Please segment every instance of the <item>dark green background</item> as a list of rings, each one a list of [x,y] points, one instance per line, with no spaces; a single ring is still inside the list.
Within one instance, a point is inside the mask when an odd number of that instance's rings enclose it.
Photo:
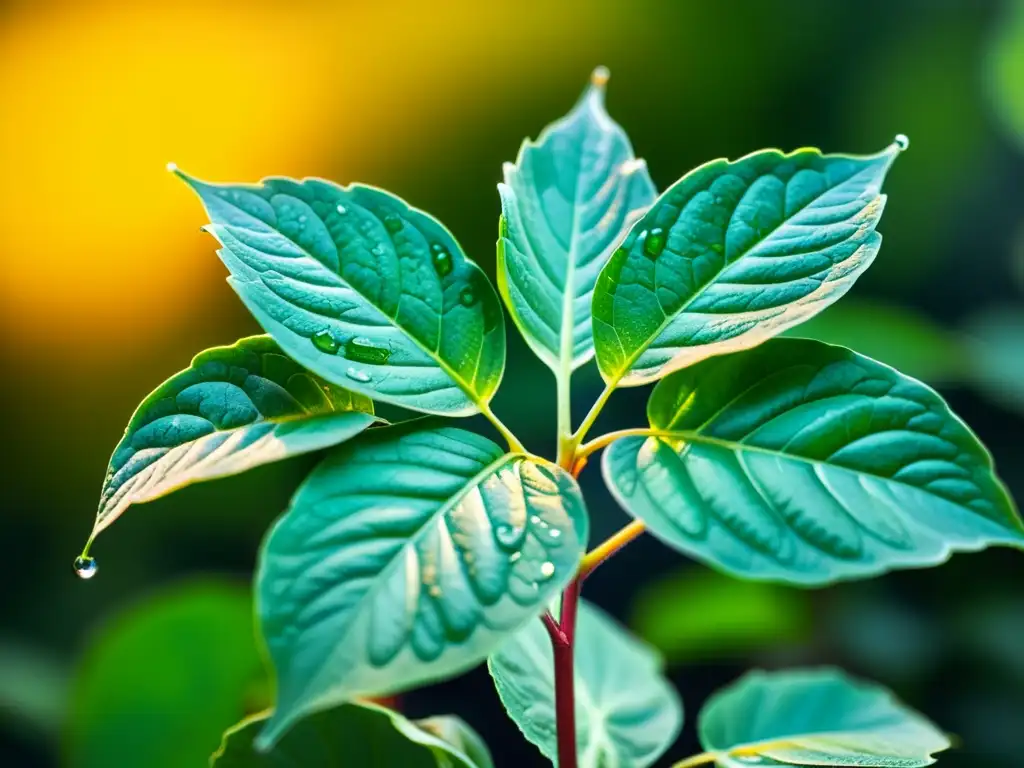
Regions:
[[[626,128],[661,189],[701,162],[767,147],[819,146],[826,151],[873,153],[904,132],[912,143],[889,175],[881,254],[847,301],[895,304],[938,326],[933,336],[904,338],[887,313],[860,312],[853,328],[860,350],[897,365],[934,343],[921,370],[990,447],[1011,490],[1024,499],[1024,380],[982,372],[968,330],[974,316],[995,306],[1024,310],[1024,282],[1012,277],[1024,251],[1024,132],[1024,50],[1005,65],[1008,89],[992,83],[993,44],[1010,31],[1011,3],[976,0],[791,0],[680,2],[580,5],[579,12],[629,19],[621,33],[592,41],[572,28],[551,33],[542,6],[507,7],[507,23],[533,29],[552,66],[532,87],[444,106],[451,127],[426,141],[417,159],[357,179],[387,188],[440,218],[493,278],[501,162],[513,160],[520,141],[569,109],[596,63],[610,66],[609,110]],[[172,622],[121,659],[117,678],[139,690],[115,706],[117,721],[99,717],[111,697],[82,696],[99,641],[117,634],[118,618],[198,577],[226,580],[247,589],[259,541],[315,458],[307,457],[182,492],[131,511],[96,543],[100,571],[92,582],[78,582],[70,568],[90,525],[106,461],[134,407],[153,387],[205,346],[224,344],[258,330],[225,284],[211,304],[181,304],[183,330],[85,377],[58,364],[64,347],[75,344],[75,316],[66,317],[67,334],[47,340],[45,367],[12,359],[0,380],[5,440],[0,525],[4,578],[0,598],[0,766],[91,766],[68,735],[105,721],[97,738],[112,743],[104,768],[152,765],[125,745],[141,733],[187,733],[200,710],[172,700],[232,684],[239,688],[238,715],[267,700],[259,680],[219,682],[201,648],[226,634],[179,627]],[[654,611],[669,610],[683,640],[659,632],[687,710],[686,732],[670,755],[677,759],[697,750],[692,726],[707,693],[754,665],[834,663],[887,685],[960,739],[960,749],[939,761],[950,768],[1018,768],[1024,764],[1024,553],[1001,550],[956,557],[946,566],[813,592],[736,590],[711,601],[688,595],[690,580],[664,590]],[[483,670],[459,680],[412,694],[402,701],[411,715],[454,712],[466,718],[491,744],[499,767],[541,764],[539,757],[504,716]],[[554,380],[509,326],[509,364],[494,409],[534,451],[553,452]],[[646,537],[598,572],[588,584],[586,596],[628,622],[652,579],[699,568]],[[591,466],[581,479],[595,522],[594,543],[625,522]],[[615,394],[597,429],[641,425],[646,389]],[[574,409],[579,420],[601,388],[592,366],[575,379]],[[1005,347],[986,348],[997,359],[1024,360],[1024,337],[1011,330]],[[528,47],[503,52],[504,76],[514,80]],[[175,645],[201,657],[194,669],[174,667]],[[327,156],[319,174],[349,182],[348,171]],[[409,113],[373,115],[375,121],[414,120],[420,101]],[[202,723],[216,734],[232,722]],[[161,291],[158,279],[136,290]]]

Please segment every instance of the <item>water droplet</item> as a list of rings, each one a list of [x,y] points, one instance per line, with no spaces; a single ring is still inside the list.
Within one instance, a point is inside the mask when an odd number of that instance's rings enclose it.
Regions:
[[[394,214],[390,214],[384,217],[383,223],[386,229],[389,233],[394,234],[400,231],[403,227],[403,223],[400,217]]]
[[[593,71],[591,77],[591,83],[596,87],[604,87],[610,79],[610,70],[605,66],[598,66]]]
[[[644,239],[643,249],[646,256],[651,259],[656,259],[663,252],[666,242],[666,238],[663,229],[659,228],[654,228],[649,231]]]
[[[336,208],[337,212],[341,215],[345,215],[347,212],[347,208],[342,204],[338,204]]]
[[[304,224],[307,220],[307,216],[303,215],[299,215],[298,220],[299,224]]]
[[[178,166],[173,162],[169,162],[166,166],[166,170],[171,173],[176,173],[178,170]]]
[[[346,371],[346,376],[355,381],[362,383],[367,383],[371,381],[371,376],[367,372],[357,369],[354,367],[349,367]]]
[[[333,336],[330,330],[326,329],[322,329],[314,334],[311,339],[315,347],[320,351],[326,354],[336,354],[340,346],[338,342]]]
[[[386,252],[386,250],[382,244],[377,244],[371,248],[371,253],[379,257],[383,256]]]
[[[472,306],[476,300],[476,296],[471,286],[466,285],[459,293],[459,300],[462,305],[466,307]]]
[[[539,516],[534,514],[530,516],[529,520],[531,524],[535,526],[542,525],[542,520]]]
[[[452,257],[446,248],[440,244],[436,243],[431,245],[432,257],[431,255],[432,264],[435,270],[440,277],[444,277],[451,273],[454,265]]]
[[[548,534],[552,539],[558,539],[561,535],[561,530],[557,528],[551,528]]]
[[[79,577],[86,580],[91,579],[96,573],[98,569],[98,565],[94,557],[87,556],[78,556],[74,562],[74,570]]]
[[[518,561],[522,556],[522,552],[518,551],[511,554],[509,558],[509,563],[514,563]]]
[[[389,348],[380,345],[365,337],[354,337],[345,344],[345,357],[356,362],[379,365],[387,363],[391,353]]]
[[[550,579],[554,574],[556,569],[554,564],[550,561],[546,561],[541,565],[540,570],[540,576],[545,580]]]
[[[897,134],[894,139],[894,142],[897,146],[900,151],[905,151],[909,148],[910,142],[909,137],[904,134]]]

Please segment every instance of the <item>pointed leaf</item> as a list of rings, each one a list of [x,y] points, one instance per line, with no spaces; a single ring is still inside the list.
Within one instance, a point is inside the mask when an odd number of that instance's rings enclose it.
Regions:
[[[375,422],[371,400],[327,383],[289,359],[269,336],[245,338],[230,346],[211,348],[194,357],[190,367],[174,375],[151,393],[136,410],[108,465],[97,516],[90,541],[133,504],[150,501],[192,483],[237,474],[257,466],[334,445],[354,436]]]
[[[983,446],[934,391],[884,365],[842,348],[803,339],[776,339],[752,351],[710,359],[666,379],[654,389],[647,412],[656,437],[631,437],[614,442],[604,456],[604,476],[622,506],[665,542],[717,568],[745,578],[779,580],[808,586],[873,575],[893,568],[935,565],[946,560],[953,551],[974,551],[998,543],[1024,548],[1024,527]]]
[[[636,159],[625,131],[607,115],[604,102],[608,71],[601,67],[594,72],[590,86],[570,113],[544,130],[536,142],[525,141],[515,164],[504,165],[505,184],[498,184],[502,205],[502,222],[498,243],[499,287],[512,316],[535,353],[556,373],[570,372],[593,357],[590,304],[597,274],[628,229],[653,202],[656,192],[644,162]]]
[[[257,752],[253,741],[270,715],[264,714],[248,718],[226,732],[221,747],[210,759],[210,768],[275,768],[286,765],[307,768],[333,768],[337,766],[401,766],[405,768],[494,768],[487,747],[465,722],[454,716],[435,717],[422,721],[410,721],[400,714],[369,703],[353,703],[315,714],[299,723],[269,752]]]
[[[392,693],[463,671],[484,659],[507,636],[535,616],[573,576],[585,548],[588,522],[582,497],[572,476],[552,464],[520,454],[505,454],[493,442],[465,431],[419,423],[376,430],[334,452],[307,480],[265,541],[257,578],[259,616],[278,675],[278,708],[261,739],[268,745],[303,713],[358,696]]]
[[[950,740],[923,717],[904,706],[883,688],[853,679],[837,669],[772,672],[754,671],[710,699],[700,714],[698,728],[702,746],[717,757],[716,763],[724,768],[747,768],[751,765],[873,766],[879,768],[918,768],[934,764],[933,754],[950,748]]]
[[[378,400],[429,413],[466,416],[486,407],[501,380],[505,357],[504,321],[498,296],[479,266],[467,259],[451,234],[435,219],[385,191],[361,185],[343,187],[321,180],[267,179],[259,186],[211,185],[180,174],[200,196],[213,223],[207,228],[224,246],[218,253],[231,273],[229,282],[253,315],[291,357],[324,378]]]
[[[661,672],[663,664],[657,653],[633,636],[595,606],[581,602],[578,615],[575,652],[577,741],[580,768],[643,768],[654,763],[677,738],[683,722],[682,703]],[[551,761],[558,759],[554,700],[553,655],[548,634],[540,621],[534,621],[505,643],[489,660],[489,668],[504,707],[525,735]]]
[[[898,142],[874,156],[821,155],[817,149],[800,149],[788,155],[768,149],[734,161],[717,160],[695,169],[666,191],[636,224],[600,274],[593,298],[593,323],[596,354],[601,373],[610,385],[640,385],[712,356],[749,348],[806,320],[845,294],[876,256],[881,238],[875,231],[886,200],[880,191],[885,175],[903,144]]]

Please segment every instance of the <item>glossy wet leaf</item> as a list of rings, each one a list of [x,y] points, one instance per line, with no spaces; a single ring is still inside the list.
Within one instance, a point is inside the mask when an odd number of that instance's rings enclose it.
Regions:
[[[802,339],[776,339],[748,352],[710,359],[664,380],[655,388],[648,405],[648,417],[657,436],[621,438],[606,451],[603,464],[606,480],[622,506],[665,542],[723,571],[746,578],[784,581],[808,586],[873,575],[893,568],[931,566],[945,561],[953,551],[974,551],[996,543],[1024,548],[1024,527],[982,444],[934,391],[884,365],[839,347]]]
[[[724,768],[748,768],[752,765],[851,766],[886,768],[918,768],[935,763],[933,755],[951,747],[949,739],[925,718],[903,705],[886,689],[850,677],[834,668],[772,672],[754,671],[712,697],[700,713],[698,729],[702,746],[717,757],[716,763]]]
[[[451,234],[435,219],[385,191],[361,185],[342,187],[323,180],[265,179],[261,185],[212,185],[181,175],[200,196],[212,221],[208,229],[224,247],[217,252],[231,273],[229,282],[253,315],[292,358],[324,378],[378,400],[429,413],[467,416],[486,406],[501,380],[505,357],[504,322],[499,298],[479,266],[467,259]]]
[[[805,592],[774,584],[740,580],[688,563],[685,568],[645,583],[632,602],[631,626],[642,638],[660,651],[670,663],[683,663],[701,659],[720,660],[753,652],[767,652],[780,647],[792,647],[810,639],[812,631],[812,605]]]
[[[116,766],[144,766],[148,768],[179,768],[204,765],[220,741],[225,724],[236,722],[254,708],[261,709],[268,705],[268,684],[261,655],[257,650],[251,596],[247,588],[224,581],[203,581],[171,587],[148,598],[107,619],[90,639],[74,679],[64,752],[69,768],[112,768]]]
[[[536,142],[524,141],[515,164],[504,165],[504,183],[498,185],[503,210],[498,243],[499,287],[512,316],[535,353],[558,374],[570,372],[592,358],[591,298],[598,273],[630,226],[653,202],[656,192],[644,162],[636,159],[625,131],[609,117],[604,105],[607,70],[602,67],[595,71],[590,86],[570,113],[544,130]]]
[[[464,671],[484,659],[507,636],[535,616],[573,576],[586,545],[588,520],[580,492],[570,474],[542,460],[503,452],[495,443],[469,432],[420,422],[376,430],[336,450],[307,479],[264,543],[257,579],[258,614],[278,675],[278,708],[261,739],[268,745],[302,714],[359,696],[392,693]]]
[[[902,305],[860,300],[848,297],[808,321],[787,331],[784,336],[808,338],[846,347],[896,368],[906,374],[933,384],[963,381],[967,374],[963,361],[965,345],[961,335],[940,325],[924,315]]]
[[[886,200],[880,190],[887,171],[901,148],[898,142],[874,156],[822,155],[815,149],[800,149],[788,155],[767,149],[733,161],[715,160],[692,171],[662,194],[635,225],[600,273],[593,299],[593,325],[597,363],[607,383],[626,386],[640,385],[709,357],[750,348],[812,317],[845,294],[874,258],[882,240],[876,230]]]
[[[92,537],[114,522],[130,505],[153,500],[192,483],[237,474],[257,466],[337,444],[361,432],[374,422],[373,401],[322,380],[288,358],[269,336],[243,338],[234,345],[209,349],[196,356],[188,368],[174,375],[151,393],[136,410],[108,465]]]
[[[459,718],[451,716],[436,717],[421,721],[410,721],[398,713],[369,703],[352,703],[314,714],[302,720],[269,752],[257,752],[254,743],[269,715],[265,714],[248,718],[226,732],[221,747],[210,760],[210,768],[278,768],[284,766],[307,768],[334,768],[338,766],[394,766],[404,768],[494,768],[489,753],[479,737]]]
[[[575,649],[577,742],[580,768],[643,768],[654,763],[677,738],[683,723],[682,703],[662,673],[662,661],[655,651],[630,634],[599,609],[583,601],[579,607]],[[551,761],[558,759],[554,703],[553,656],[548,633],[540,621],[533,621],[489,658],[489,667],[504,708],[523,733]]]

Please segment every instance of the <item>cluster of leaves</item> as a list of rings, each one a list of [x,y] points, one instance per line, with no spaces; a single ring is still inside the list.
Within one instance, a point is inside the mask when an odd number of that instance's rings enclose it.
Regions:
[[[203,199],[232,287],[268,334],[205,352],[143,401],[111,459],[91,540],[129,507],[183,486],[331,446],[263,542],[255,583],[257,618],[276,673],[276,708],[229,731],[215,765],[263,765],[275,757],[322,765],[348,733],[373,734],[366,747],[419,765],[489,766],[487,750],[460,720],[413,722],[362,701],[452,676],[488,659],[498,694],[525,736],[553,761],[560,753],[551,632],[566,638],[567,612],[576,632],[576,738],[581,765],[650,766],[677,737],[684,714],[655,654],[591,605],[574,601],[584,576],[627,539],[647,530],[672,547],[734,577],[810,586],[943,562],[951,553],[996,544],[1024,547],[1024,527],[979,441],[931,388],[856,352],[806,339],[774,339],[842,297],[879,252],[883,178],[907,141],[902,137],[877,155],[854,156],[768,150],[700,166],[659,195],[623,131],[604,111],[605,70],[598,70],[577,106],[505,166],[498,245],[499,294],[441,223],[382,189],[271,177],[258,186],[213,185],[179,174]],[[699,718],[706,753],[682,763],[922,766],[949,743],[935,728],[882,691],[831,669],[751,675],[712,699]],[[559,455],[554,463],[529,452],[489,408],[506,364],[503,300],[530,347],[554,372],[559,402]],[[602,465],[606,483],[635,523],[588,553],[588,511],[575,479],[593,452],[605,448]],[[617,388],[653,383],[646,426],[584,440],[604,404]],[[568,416],[572,372],[595,357],[607,387],[575,432]],[[491,420],[509,447],[454,426],[450,419],[480,413]],[[430,415],[387,424],[374,410],[379,403]],[[96,572],[87,547],[77,565],[83,576]],[[560,622],[548,610],[568,587]]]

